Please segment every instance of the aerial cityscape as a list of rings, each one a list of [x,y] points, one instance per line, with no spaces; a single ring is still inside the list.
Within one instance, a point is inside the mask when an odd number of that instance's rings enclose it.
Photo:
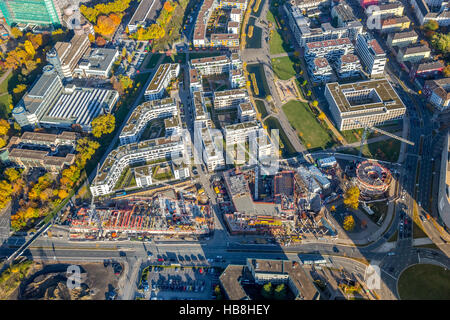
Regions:
[[[450,300],[450,3],[445,0],[0,0],[0,300],[177,300],[262,301],[256,314],[269,314],[271,300]],[[175,313],[214,316],[209,308],[189,310],[187,305]],[[250,309],[236,309],[239,314],[250,314]]]

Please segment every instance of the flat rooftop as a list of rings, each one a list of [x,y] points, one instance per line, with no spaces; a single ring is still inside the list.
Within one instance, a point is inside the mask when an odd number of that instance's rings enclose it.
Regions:
[[[228,265],[227,267],[220,276],[219,279],[227,295],[230,300],[241,300],[248,299],[247,295],[243,289],[239,281],[243,274],[245,266],[239,265]]]
[[[157,0],[141,0],[138,7],[135,11],[131,19],[130,20],[129,24],[133,25],[138,24],[142,21],[146,20],[147,17],[151,10],[152,6],[156,1]]]
[[[406,109],[400,98],[386,79],[380,79],[378,80],[374,80],[351,83],[346,84],[328,83],[326,86],[329,90],[335,102],[341,113],[350,112],[361,110],[370,110],[384,107],[389,110],[398,109]],[[369,90],[375,90],[377,95],[381,101],[366,104],[352,105],[347,98],[346,95],[357,95],[358,91],[362,92],[366,92]]]

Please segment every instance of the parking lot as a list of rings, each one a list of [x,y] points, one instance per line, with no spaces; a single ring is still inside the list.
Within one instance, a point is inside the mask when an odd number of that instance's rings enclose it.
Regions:
[[[150,265],[143,269],[139,289],[140,294],[146,299],[157,300],[187,300],[185,299],[206,300],[213,299],[213,289],[219,282],[218,278],[220,274],[219,270],[211,267],[198,267],[194,268],[190,267],[176,266],[166,267],[155,265]]]

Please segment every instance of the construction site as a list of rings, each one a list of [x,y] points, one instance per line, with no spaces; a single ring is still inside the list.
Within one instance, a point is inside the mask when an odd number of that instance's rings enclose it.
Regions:
[[[230,203],[221,204],[223,216],[230,233],[234,235],[243,234],[262,235],[271,237],[283,245],[299,242],[304,238],[309,236],[320,237],[325,235],[334,236],[336,232],[330,227],[331,223],[326,221],[323,198],[329,193],[330,182],[320,175],[316,178],[317,173],[301,165],[295,170],[284,170],[273,176],[259,176],[259,171],[257,166],[251,169],[243,170],[234,169],[224,172],[224,184],[229,196]]]
[[[185,198],[182,193],[172,192],[172,195],[165,193],[160,193],[151,197],[143,197],[116,202],[113,207],[83,207],[74,212],[69,219],[70,233],[70,239],[91,240],[125,240],[131,237],[141,240],[158,236],[165,238],[180,237],[196,237],[208,235],[213,229],[213,221],[210,206],[206,204],[202,204],[195,198]]]
[[[362,161],[356,168],[356,182],[363,196],[375,197],[383,195],[387,192],[392,181],[392,177],[390,171],[379,163],[372,161]]]

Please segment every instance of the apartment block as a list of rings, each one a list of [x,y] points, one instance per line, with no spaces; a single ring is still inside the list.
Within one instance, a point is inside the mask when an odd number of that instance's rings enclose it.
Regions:
[[[210,115],[206,108],[203,95],[201,91],[195,91],[193,95],[192,102],[194,106],[194,118],[195,122],[198,122],[202,124],[202,128],[204,126],[210,126],[212,122],[210,116]]]
[[[237,89],[245,86],[245,77],[242,69],[231,69],[229,73],[229,79],[231,86],[233,89]]]
[[[222,34],[211,34],[210,41],[211,46],[218,47],[223,47],[234,48],[239,47],[239,39],[240,35],[236,33],[224,33]]]
[[[371,10],[371,8],[366,6],[365,10],[366,16],[369,17],[369,16],[376,17],[376,16],[383,17],[402,16],[404,12],[404,7],[402,3],[398,1],[391,1],[393,2],[388,2],[380,4],[377,5],[377,10]]]
[[[424,59],[430,58],[431,52],[430,48],[428,46],[424,45],[419,45],[417,46],[408,47],[402,48],[400,49],[397,55],[397,60],[401,63],[409,62],[412,63],[417,63],[423,60]]]
[[[353,45],[349,38],[341,38],[339,39],[333,39],[307,43],[305,47],[305,59],[308,59],[310,57],[325,57],[330,58],[337,57],[341,55],[346,54],[354,50]]]
[[[288,22],[294,37],[299,45],[300,47],[305,47],[307,43],[342,38],[346,38],[355,39],[357,35],[363,31],[363,27],[359,20],[342,22],[342,27],[335,28],[329,23],[324,23],[319,27],[312,28],[310,18],[304,16],[301,9],[288,3],[285,3],[283,8],[288,18]]]
[[[444,78],[437,80],[430,80],[426,81],[423,89],[424,93],[427,97],[429,102],[435,106],[437,110],[441,111],[446,111],[450,109],[450,78]]]
[[[394,47],[395,46],[401,48],[399,47],[404,47],[409,46],[416,43],[418,39],[418,37],[417,33],[413,30],[409,31],[406,31],[388,34],[388,36],[386,42],[390,47]]]
[[[386,54],[377,41],[378,40],[373,39],[368,35],[363,35],[359,34],[357,38],[356,47],[356,51],[358,54],[366,69],[366,70],[370,77],[376,77],[384,75],[384,69],[387,61]]]
[[[406,16],[403,16],[399,17],[391,17],[385,18],[381,20],[381,27],[380,32],[383,33],[397,32],[411,28],[410,27],[410,23],[411,23],[410,19]]]
[[[388,80],[384,79],[373,80],[344,84],[332,83],[328,83],[325,88],[325,95],[330,107],[330,111],[340,131],[360,128],[364,125],[374,126],[394,120],[402,119],[406,111],[406,108]]]
[[[171,81],[175,79],[179,74],[180,68],[180,64],[174,63],[176,64],[161,64],[158,68],[145,92],[145,98],[147,101],[159,99],[163,97],[165,93],[165,89]]]
[[[178,114],[178,108],[175,99],[169,98],[163,99],[144,102],[137,107],[130,116],[121,132],[119,137],[121,145],[136,142],[139,140],[148,123],[152,120],[157,119],[163,119],[170,118]]]
[[[342,55],[341,57],[337,58],[333,64],[333,65],[335,69],[337,76],[342,79],[347,78],[359,76],[361,73],[361,65],[360,61],[356,55],[350,54],[346,54],[348,55]]]
[[[417,64],[414,65],[411,69],[410,74],[410,78],[413,79],[417,77],[424,79],[434,78],[439,77],[442,73],[445,66],[441,61],[437,61],[433,60],[434,61],[429,61]]]
[[[327,59],[322,57],[318,57],[313,60],[314,61],[308,63],[308,71],[311,77],[313,82],[318,83],[324,83],[329,82],[333,74],[332,69]]]
[[[433,20],[437,22],[441,26],[446,26],[450,25],[450,9],[448,1],[438,0],[411,0],[411,5],[421,26],[428,21]]]
[[[246,89],[235,89],[231,90],[219,91],[214,92],[214,96],[213,103],[215,109],[217,110],[222,109],[237,108],[239,104],[244,102],[248,102],[248,94]]]
[[[186,142],[183,136],[179,136],[177,139],[171,138],[172,139],[161,138],[146,140],[140,142],[122,145],[110,152],[98,172],[90,188],[91,192],[94,196],[106,195],[113,191],[116,184],[124,169],[133,164],[164,159],[181,159],[185,157],[186,153]]]
[[[246,102],[244,103],[240,103],[238,107],[238,117],[240,122],[252,121],[256,119],[256,112],[254,108],[250,102]]]
[[[204,58],[193,59],[189,62],[190,70],[195,69],[203,76],[216,74],[220,74],[229,72],[230,68],[230,59],[224,55],[219,56],[209,57]]]
[[[219,130],[214,130],[214,134],[211,128],[201,128],[202,152],[202,158],[209,172],[212,172],[216,170],[219,170],[225,167],[225,160],[223,154],[223,137]]]
[[[13,162],[17,165],[25,169],[38,167],[53,172],[59,172],[68,166],[72,165],[75,161],[75,155],[70,153],[64,156],[54,156],[48,151],[28,149],[15,148],[11,148],[8,152],[8,157],[9,161]]]

